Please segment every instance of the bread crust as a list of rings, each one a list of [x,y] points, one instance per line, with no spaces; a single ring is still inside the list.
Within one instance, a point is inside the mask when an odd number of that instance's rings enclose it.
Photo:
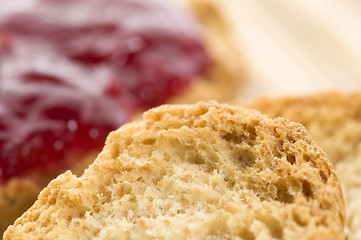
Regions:
[[[302,124],[307,128],[310,134],[320,146],[327,154],[329,158],[334,164],[341,181],[345,195],[347,218],[346,222],[348,235],[348,240],[354,240],[361,239],[361,212],[360,208],[361,184],[360,178],[361,168],[361,93],[343,93],[332,92],[306,96],[292,97],[268,98],[261,98],[247,106],[255,108],[272,117],[282,116]]]
[[[213,102],[202,102],[192,105],[166,105],[147,111],[141,120],[126,124],[109,135],[103,150],[82,176],[77,177],[69,171],[59,176],[43,189],[34,205],[5,232],[3,239],[192,239],[344,239],[344,204],[340,184],[332,165],[324,153],[315,143],[302,125],[291,122],[283,118],[270,119],[255,111]]]
[[[213,99],[223,101],[230,99],[236,95],[241,85],[244,74],[242,64],[239,57],[235,54],[237,48],[230,35],[230,30],[226,19],[217,7],[214,2],[208,1],[188,1],[182,0],[189,8],[200,22],[202,27],[201,29],[205,43],[211,58],[211,64],[207,71],[205,76],[199,76],[197,80],[193,81],[189,87],[184,92],[170,100],[170,102],[185,103],[191,103],[202,99],[207,100]],[[87,157],[81,157],[87,160],[78,161],[80,165],[69,164],[61,169],[54,169],[54,171],[49,173],[32,173],[29,175],[13,179],[15,180],[0,185],[0,234],[2,234],[9,224],[13,223],[18,216],[29,208],[35,200],[40,190],[47,184],[49,180],[68,169],[75,170],[80,173],[89,163],[89,156],[93,157],[97,153],[91,152]]]

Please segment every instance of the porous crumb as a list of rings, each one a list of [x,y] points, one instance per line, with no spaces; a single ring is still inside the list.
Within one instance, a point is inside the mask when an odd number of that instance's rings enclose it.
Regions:
[[[249,106],[260,110],[271,117],[277,117],[281,116],[304,125],[310,134],[327,154],[331,162],[333,162],[342,185],[345,196],[347,218],[346,223],[348,240],[357,240],[361,239],[361,177],[361,93],[345,94],[332,92],[308,96],[294,97],[270,98],[263,98],[256,101]],[[328,180],[326,172],[321,171],[320,175],[324,182]]]
[[[270,119],[254,111],[213,102],[201,102],[194,105],[165,105],[146,112],[141,120],[127,124],[110,134],[103,150],[93,164],[78,178],[69,171],[52,181],[41,193],[35,204],[5,232],[4,239],[192,239],[344,239],[344,203],[340,185],[332,165],[310,137],[303,126],[282,118]]]

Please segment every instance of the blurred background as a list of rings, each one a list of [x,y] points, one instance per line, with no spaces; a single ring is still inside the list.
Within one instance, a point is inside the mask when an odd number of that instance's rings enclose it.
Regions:
[[[234,29],[234,36],[239,44],[241,51],[244,55],[247,66],[248,82],[240,94],[241,98],[252,99],[261,95],[291,95],[308,94],[321,91],[330,91],[337,90],[347,92],[361,90],[361,1],[355,0],[300,0],[223,0],[222,3],[232,21]]]
[[[361,91],[361,0],[222,0],[209,0],[218,4],[230,21],[233,36],[238,46],[244,61],[246,76],[246,82],[239,91],[239,99],[246,100],[252,100],[260,96],[301,95],[319,92],[334,91],[350,92]],[[17,7],[26,4],[32,5],[33,0],[14,1],[8,0],[0,0],[0,16],[6,12],[6,7]],[[358,234],[355,239],[360,239],[361,234],[358,227],[361,221],[354,209],[359,209],[359,203],[355,202],[349,210],[357,215],[353,220]],[[8,205],[3,204],[3,212],[9,212],[8,206],[13,206],[18,215],[27,209],[27,205],[21,209],[13,203],[16,202],[9,197]],[[20,195],[21,203],[26,196],[30,196],[27,204],[32,204],[38,193],[39,189],[31,189],[31,195],[23,190],[24,196]],[[350,164],[345,176],[351,173],[356,175],[359,168],[355,165]],[[0,222],[3,215],[3,230],[10,222],[5,221],[8,217],[2,213],[0,204]],[[351,132],[357,137],[344,138],[358,141],[358,131]],[[359,199],[359,188],[355,188],[355,196]],[[83,168],[87,165],[92,157],[84,161]],[[62,125],[71,130],[73,125]],[[184,3],[189,0],[173,0],[179,2]],[[50,150],[60,151],[53,146]],[[69,123],[74,123],[74,119],[70,119]],[[39,149],[45,149],[40,144]],[[103,139],[99,145],[103,146]],[[13,194],[13,199],[18,198]],[[236,52],[234,58],[238,57]],[[217,87],[217,92],[221,92]],[[49,177],[46,182],[53,177]],[[79,15],[77,11],[75,16]],[[59,142],[55,139],[55,143]]]

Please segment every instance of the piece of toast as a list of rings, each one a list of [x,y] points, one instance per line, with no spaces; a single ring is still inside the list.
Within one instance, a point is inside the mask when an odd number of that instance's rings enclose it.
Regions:
[[[282,116],[294,121],[300,122],[307,128],[310,134],[325,151],[330,159],[334,164],[343,186],[346,203],[347,221],[346,221],[348,236],[347,240],[357,240],[361,239],[361,176],[361,93],[345,94],[333,92],[334,93],[326,93],[309,96],[273,98],[263,98],[256,101],[248,106],[258,109],[272,117]]]
[[[170,102],[189,103],[203,99],[205,100],[214,99],[222,101],[227,100],[235,96],[242,84],[244,74],[243,67],[238,54],[233,54],[238,51],[230,35],[231,31],[223,14],[212,1],[204,1],[192,0],[187,2],[182,0],[186,5],[194,14],[201,24],[201,30],[209,53],[211,57],[211,63],[205,76],[200,76],[197,80],[192,82],[191,86],[181,94],[171,99]],[[8,182],[0,184],[0,234],[18,217],[32,205],[41,189],[53,178],[59,174],[70,168],[74,172],[76,168],[79,173],[90,163],[88,155],[78,161],[77,165],[74,165],[73,159],[69,159],[69,164],[64,164],[63,168],[54,169],[54,171],[45,173],[32,173],[28,175],[12,179]],[[91,158],[98,153],[90,152]]]
[[[168,0],[173,1],[192,12],[202,25],[202,33],[206,47],[211,58],[211,62],[204,77],[202,75],[199,80],[192,82],[191,87],[184,91],[181,95],[177,96],[170,101],[172,103],[194,103],[200,100],[214,100],[223,102],[233,100],[241,91],[242,87],[245,83],[246,68],[239,48],[233,35],[233,31],[229,18],[227,18],[225,10],[222,6],[221,2],[214,0]]]
[[[125,125],[110,134],[103,150],[82,176],[77,177],[69,171],[59,176],[43,189],[34,205],[17,220],[4,234],[4,240],[32,239],[246,239],[344,239],[344,205],[341,187],[333,167],[322,150],[316,145],[302,125],[291,122],[283,118],[270,119],[255,111],[213,102],[201,102],[193,105],[166,105],[150,110],[144,114],[143,119]]]

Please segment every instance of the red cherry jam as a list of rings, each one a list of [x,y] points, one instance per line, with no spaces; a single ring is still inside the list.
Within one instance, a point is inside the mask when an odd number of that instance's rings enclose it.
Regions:
[[[187,13],[168,5],[167,1],[144,0],[16,0],[18,1],[0,1],[0,180],[5,181],[14,176],[20,176],[39,169],[45,171],[59,165],[62,161],[75,153],[83,153],[100,150],[108,133],[127,121],[133,112],[163,103],[171,96],[180,92],[197,76],[203,74],[208,62],[208,58],[199,36],[196,23]]]

